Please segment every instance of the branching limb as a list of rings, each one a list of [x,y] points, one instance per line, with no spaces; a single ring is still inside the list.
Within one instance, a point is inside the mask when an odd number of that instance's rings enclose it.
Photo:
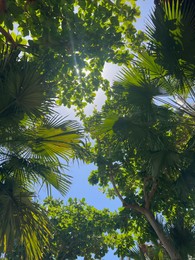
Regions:
[[[144,181],[144,186],[143,190],[144,194],[145,206],[146,209],[149,209],[151,204],[151,202],[154,196],[157,189],[157,186],[158,184],[156,180],[155,179],[154,181],[152,177],[146,177]],[[147,191],[147,188],[150,180],[152,180],[152,185],[151,189],[148,193]]]
[[[115,192],[117,196],[120,200],[125,208],[127,208],[135,210],[141,213],[143,213],[143,208],[136,204],[128,204],[123,198],[118,189],[116,185],[112,174],[110,174],[110,180],[114,189]]]
[[[17,44],[14,40],[12,36],[11,36],[9,32],[5,31],[5,29],[4,28],[0,26],[0,34],[1,32],[4,37],[5,37],[7,42],[10,42],[15,48],[17,45]]]

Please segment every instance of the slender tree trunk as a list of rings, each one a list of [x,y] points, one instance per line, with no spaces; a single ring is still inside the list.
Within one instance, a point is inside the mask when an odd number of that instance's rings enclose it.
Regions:
[[[156,233],[163,246],[167,252],[171,259],[172,260],[182,260],[182,259],[178,251],[177,251],[172,243],[172,241],[166,236],[161,227],[156,220],[154,216],[150,210],[147,210],[145,208],[143,213],[150,224]]]
[[[156,183],[154,183],[153,188],[150,193],[146,200],[147,208],[141,207],[139,205],[135,204],[128,204],[126,203],[118,190],[114,180],[113,175],[110,175],[110,179],[116,194],[119,198],[123,204],[123,206],[132,210],[134,210],[144,215],[149,223],[152,227],[157,235],[164,248],[172,260],[182,260],[182,258],[179,253],[174,246],[170,238],[167,237],[159,224],[156,220],[153,214],[150,210],[149,208],[151,200],[154,195],[154,194],[156,187]]]

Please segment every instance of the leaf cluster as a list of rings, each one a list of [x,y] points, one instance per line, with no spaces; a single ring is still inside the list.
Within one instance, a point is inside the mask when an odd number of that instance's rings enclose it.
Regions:
[[[130,60],[131,56],[128,49],[135,49],[140,45],[144,38],[143,33],[137,33],[134,24],[135,18],[139,16],[139,9],[135,5],[130,5],[121,0],[116,3],[112,1],[100,1],[92,2],[87,0],[83,1],[62,1],[54,2],[53,0],[45,1],[36,0],[25,2],[24,1],[5,1],[5,5],[1,11],[2,15],[0,19],[1,45],[6,42],[10,48],[16,48],[23,53],[27,53],[30,59],[39,64],[42,64],[41,70],[47,74],[48,80],[53,83],[53,90],[54,96],[58,98],[58,103],[79,108],[85,107],[86,102],[92,102],[94,98],[95,93],[100,87],[104,89],[108,88],[108,83],[101,75],[105,61],[120,64]]]

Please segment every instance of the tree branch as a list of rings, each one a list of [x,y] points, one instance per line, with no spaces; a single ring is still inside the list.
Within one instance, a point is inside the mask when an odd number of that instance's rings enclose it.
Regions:
[[[144,180],[144,186],[143,190],[144,194],[145,206],[146,209],[149,209],[151,204],[152,199],[154,196],[157,189],[157,185],[158,185],[156,180],[154,180],[153,179],[152,177],[146,177]],[[147,193],[146,189],[148,185],[148,183],[151,178],[153,181],[151,189],[149,193]]]
[[[113,186],[114,190],[116,194],[123,204],[125,203],[125,202],[117,187],[116,186],[114,179],[111,173],[110,176],[110,180]]]
[[[2,33],[2,34],[6,39],[6,41],[11,43],[11,44],[14,48],[18,47],[22,47],[27,48],[27,46],[23,44],[18,43],[15,41],[14,40],[10,33],[6,31],[5,30],[4,28],[0,26],[0,33]]]
[[[116,186],[114,179],[112,174],[110,174],[110,180],[113,186],[115,192],[117,196],[120,200],[125,208],[127,208],[135,210],[141,213],[143,213],[143,208],[136,204],[129,204],[124,200],[117,187]]]
[[[6,32],[4,28],[0,26],[0,33],[2,33],[6,39],[8,41],[6,42],[10,42],[15,48],[17,45],[17,44],[12,37],[9,32]]]

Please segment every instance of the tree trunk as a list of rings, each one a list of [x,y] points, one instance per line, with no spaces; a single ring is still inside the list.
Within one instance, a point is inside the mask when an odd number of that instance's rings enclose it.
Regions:
[[[144,211],[143,213],[150,224],[156,233],[164,248],[168,254],[170,256],[171,260],[182,260],[182,259],[178,251],[177,251],[172,243],[172,241],[166,236],[161,227],[156,220],[154,216],[150,210],[144,209]]]

